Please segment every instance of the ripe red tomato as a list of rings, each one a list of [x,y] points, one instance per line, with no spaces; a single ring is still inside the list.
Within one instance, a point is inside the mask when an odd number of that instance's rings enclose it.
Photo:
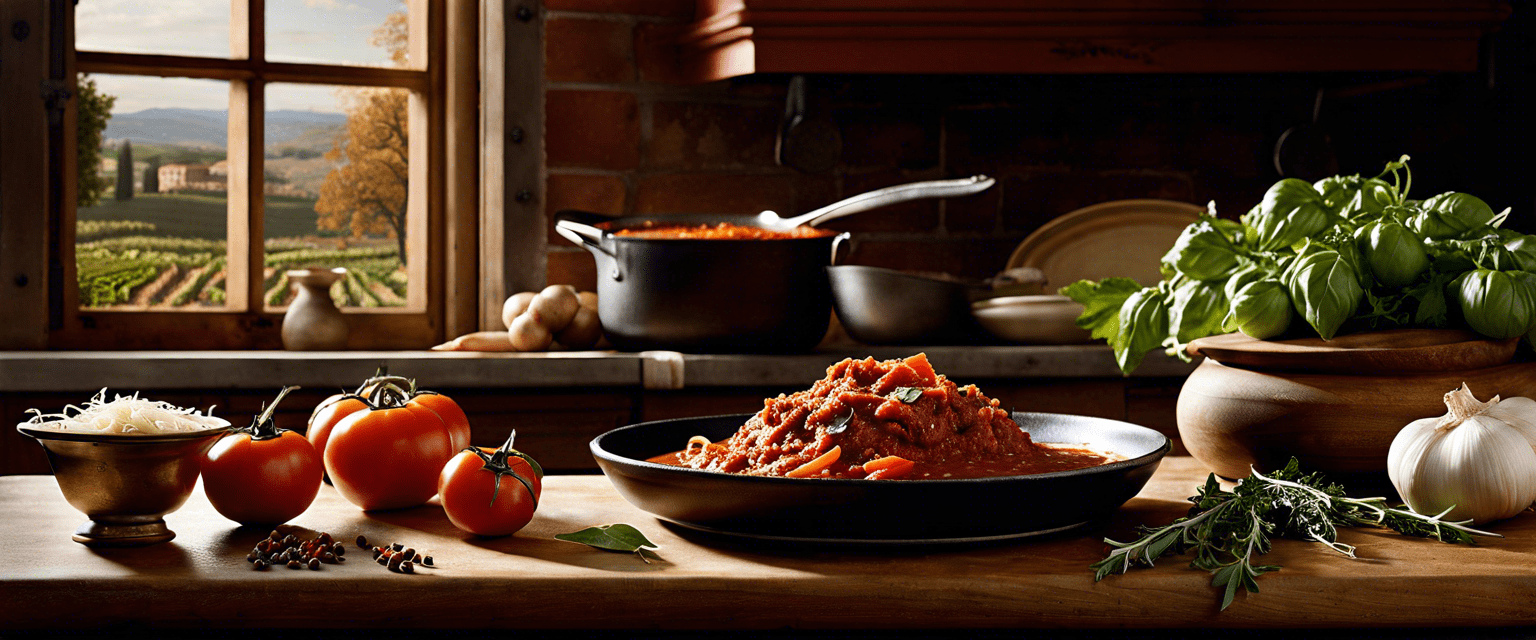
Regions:
[[[437,479],[443,466],[453,455],[452,436],[447,425],[438,414],[410,399],[401,391],[397,396],[382,396],[383,402],[352,413],[341,419],[330,431],[323,456],[324,467],[334,485],[344,498],[365,510],[400,508],[423,504],[436,494]]]
[[[316,451],[323,454],[330,432],[340,420],[350,414],[367,408],[367,404],[358,396],[351,394],[337,394],[329,397],[315,408],[308,422],[307,436]]]
[[[438,490],[445,513],[454,525],[467,532],[484,536],[509,535],[525,527],[532,519],[542,492],[542,470],[533,459],[511,448],[515,432],[500,449],[477,447],[460,452],[444,466],[438,484]]]
[[[277,429],[271,419],[271,412],[286,394],[296,387],[287,387],[282,390],[276,400],[248,427],[237,430],[221,439],[205,454],[201,469],[205,493],[216,510],[227,518],[245,525],[267,525],[284,523],[304,512],[316,497],[321,483],[322,467],[320,457],[308,440],[296,432]]]
[[[436,413],[442,418],[448,429],[451,437],[453,450],[458,451],[470,446],[470,425],[466,414],[458,404],[447,396],[434,392],[427,391],[417,393],[411,397],[412,402],[426,407]]]

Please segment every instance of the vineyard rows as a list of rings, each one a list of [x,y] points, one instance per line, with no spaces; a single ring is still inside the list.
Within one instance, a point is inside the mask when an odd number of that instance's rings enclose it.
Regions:
[[[77,226],[76,252],[80,305],[89,308],[133,307],[170,308],[221,306],[225,303],[225,245],[223,241],[121,234],[150,231],[140,224],[98,223],[89,228],[83,223]],[[323,249],[299,240],[285,239],[266,242],[264,262],[264,301],[271,306],[287,305],[295,295],[285,271],[305,267],[346,268],[349,274],[330,290],[338,306],[365,307],[404,306],[408,281],[395,246]]]

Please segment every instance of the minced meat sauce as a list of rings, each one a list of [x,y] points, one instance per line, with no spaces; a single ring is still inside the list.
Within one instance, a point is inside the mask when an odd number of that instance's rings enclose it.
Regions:
[[[756,240],[807,238],[815,238],[833,236],[835,232],[803,225],[787,230],[775,230],[726,222],[692,225],[660,223],[653,221],[647,221],[641,225],[612,231],[614,235],[639,238],[656,239]],[[607,229],[612,223],[606,223],[598,226]]]
[[[894,456],[911,462],[898,477],[905,479],[970,478],[1033,474],[1094,466],[1112,460],[1112,456],[1084,449],[1035,443],[994,399],[987,398],[973,385],[960,387],[934,371],[923,353],[903,360],[846,359],[828,368],[826,377],[804,391],[765,400],[765,406],[728,440],[706,444],[699,437],[685,450],[651,458],[653,462],[748,475],[835,478],[870,478],[863,465]],[[806,468],[817,469],[805,476]]]

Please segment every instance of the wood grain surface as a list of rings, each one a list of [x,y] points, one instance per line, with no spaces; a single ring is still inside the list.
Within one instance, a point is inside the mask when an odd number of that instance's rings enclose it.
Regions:
[[[1148,486],[1109,522],[1046,539],[980,546],[889,549],[765,546],[699,536],[669,527],[624,503],[601,476],[550,476],[537,517],[527,529],[510,538],[480,539],[455,530],[436,506],[364,515],[327,488],[293,526],[330,531],[349,546],[349,562],[315,571],[282,569],[254,572],[243,556],[266,531],[239,530],[212,510],[199,489],[184,508],[166,519],[179,536],[170,543],[139,549],[93,550],[70,541],[69,534],[84,518],[66,504],[50,476],[0,477],[0,535],[10,553],[0,565],[0,629],[95,627],[124,624],[175,627],[470,627],[662,629],[1067,628],[1465,626],[1508,626],[1536,624],[1536,517],[1528,512],[1493,528],[1507,536],[1467,548],[1376,531],[1346,530],[1340,540],[1358,546],[1358,560],[1349,560],[1315,543],[1278,541],[1265,560],[1285,567],[1258,579],[1263,593],[1243,595],[1224,613],[1207,574],[1189,569],[1179,557],[1095,584],[1088,566],[1106,550],[1100,538],[1130,539],[1134,524],[1166,522],[1179,515],[1207,471],[1191,458],[1169,458]],[[633,555],[603,552],[551,539],[554,534],[612,522],[632,523],[661,545],[662,562],[647,565]],[[360,532],[376,543],[399,542],[433,556],[440,567],[409,575],[390,573],[353,547]]]

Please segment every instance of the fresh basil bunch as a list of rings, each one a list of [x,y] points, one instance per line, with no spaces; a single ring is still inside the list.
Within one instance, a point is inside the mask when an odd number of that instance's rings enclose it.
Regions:
[[[1222,332],[1240,331],[1259,340],[1280,337],[1301,331],[1291,317],[1299,314],[1311,332],[1327,340],[1342,332],[1396,328],[1464,326],[1495,339],[1536,335],[1536,237],[1499,228],[1510,212],[1495,213],[1484,201],[1466,193],[1449,192],[1421,201],[1408,199],[1411,178],[1406,155],[1373,177],[1336,176],[1312,183],[1294,179],[1279,180],[1239,222],[1208,215],[1186,228],[1162,259],[1163,280],[1152,287],[1124,278],[1076,282],[1060,290],[1086,307],[1077,323],[1112,346],[1121,369],[1129,374],[1149,351],[1159,348],[1187,360],[1186,347],[1192,340]]]

